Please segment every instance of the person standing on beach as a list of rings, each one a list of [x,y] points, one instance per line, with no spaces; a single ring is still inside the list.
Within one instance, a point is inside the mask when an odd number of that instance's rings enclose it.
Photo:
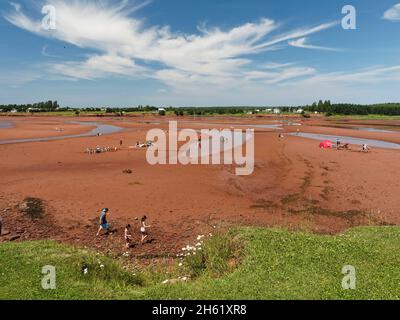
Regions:
[[[150,225],[146,225],[147,217],[148,216],[143,216],[141,220],[141,226],[140,231],[142,236],[141,239],[141,244],[143,245],[148,237],[147,228],[151,228],[151,226]]]
[[[101,213],[100,216],[100,225],[96,236],[99,236],[101,231],[103,230],[107,232],[105,233],[108,234],[109,230],[109,226],[107,218],[109,213],[109,209],[108,208],[104,208]]]
[[[126,224],[124,235],[125,240],[126,244],[126,248],[128,249],[132,247],[132,241],[131,226],[129,223],[127,226]]]
[[[367,144],[363,144],[362,148],[363,152],[367,152],[370,151],[370,148]]]

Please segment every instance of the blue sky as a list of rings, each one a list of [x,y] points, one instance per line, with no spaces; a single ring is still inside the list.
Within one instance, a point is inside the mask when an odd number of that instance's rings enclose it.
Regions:
[[[56,0],[50,1],[14,0],[0,2],[0,104],[23,103],[55,99],[65,106],[134,106],[140,104],[185,106],[190,105],[302,105],[321,99],[329,99],[335,102],[367,103],[400,101],[398,86],[400,78],[400,1],[382,0],[325,1],[309,0],[155,0],[151,1],[107,0]],[[342,29],[342,7],[349,4],[356,9],[357,24],[355,30]],[[49,4],[55,8],[55,30],[48,30],[42,26],[42,7]]]

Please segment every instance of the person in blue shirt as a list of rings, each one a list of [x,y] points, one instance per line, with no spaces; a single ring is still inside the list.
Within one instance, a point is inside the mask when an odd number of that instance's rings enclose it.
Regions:
[[[110,226],[109,227],[108,221],[107,219],[109,214],[109,210],[108,208],[104,208],[101,213],[100,216],[100,224],[99,229],[96,236],[99,236],[101,231],[103,230],[107,232],[105,233],[108,234]]]

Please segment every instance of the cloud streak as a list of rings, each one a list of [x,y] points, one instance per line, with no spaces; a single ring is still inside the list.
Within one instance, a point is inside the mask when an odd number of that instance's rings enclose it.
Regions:
[[[384,13],[383,18],[387,20],[397,22],[395,21],[400,21],[400,3],[398,3],[386,11]]]
[[[144,77],[159,80],[170,86],[180,87],[193,83],[227,84],[240,82],[244,79],[266,81],[266,83],[274,83],[312,73],[311,69],[286,67],[254,77],[258,67],[254,65],[252,57],[266,51],[278,49],[287,45],[286,41],[292,41],[333,27],[338,23],[334,22],[311,27],[298,29],[279,34],[279,24],[270,19],[263,18],[258,21],[237,26],[229,30],[222,30],[217,27],[209,28],[200,25],[198,34],[184,34],[172,31],[169,26],[157,26],[147,27],[142,20],[133,15],[148,2],[130,6],[128,1],[111,1],[101,0],[94,2],[75,0],[67,1],[55,0],[51,3],[56,7],[57,17],[57,29],[52,31],[42,30],[40,21],[30,17],[19,7],[5,16],[8,21],[18,27],[44,37],[56,39],[84,49],[94,49],[97,53],[87,57],[85,61],[67,61],[49,66],[52,72],[78,79],[95,79],[113,75],[121,75],[129,77]]]
[[[293,47],[305,49],[317,50],[328,51],[334,51],[338,52],[343,50],[339,49],[327,47],[312,45],[308,44],[308,38],[304,37],[291,41],[289,41],[288,44]]]
[[[218,27],[198,26],[198,32],[189,34],[171,30],[170,26],[150,26],[143,20],[138,17],[138,10],[151,2],[137,3],[131,6],[129,1],[96,0],[98,1],[76,0],[65,1],[53,0],[57,15],[57,29],[49,31],[41,29],[41,20],[35,15],[30,15],[19,4],[11,3],[10,12],[4,16],[13,25],[44,38],[57,40],[81,48],[86,54],[83,59],[67,60],[63,57],[48,62],[44,70],[46,79],[92,80],[113,77],[120,77],[132,79],[150,79],[161,83],[163,87],[159,93],[202,100],[206,96],[214,99],[218,97],[227,101],[245,95],[250,100],[254,97],[270,97],[278,100],[297,86],[297,95],[305,101],[317,93],[335,95],[335,88],[340,88],[344,92],[348,92],[351,86],[400,79],[400,66],[382,66],[349,72],[339,72],[322,74],[315,68],[292,61],[277,63],[266,58],[269,51],[280,50],[290,47],[313,50],[342,51],[338,49],[314,45],[309,42],[313,35],[338,26],[340,22],[334,21],[313,26],[303,27],[287,31],[279,22],[265,18],[243,24],[224,30]],[[400,5],[396,5],[385,16],[393,21],[397,19],[393,9],[400,9]],[[45,46],[42,51],[43,56],[51,56]],[[42,1],[37,6],[46,2]]]

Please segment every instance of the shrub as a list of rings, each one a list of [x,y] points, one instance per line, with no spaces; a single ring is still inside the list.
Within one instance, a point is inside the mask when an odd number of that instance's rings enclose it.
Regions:
[[[26,198],[25,198],[22,204],[20,204],[19,208],[21,212],[22,212],[29,217],[33,219],[38,219],[42,217],[44,215],[45,211],[45,207],[42,199],[30,197]]]
[[[228,234],[218,234],[206,240],[202,247],[196,249],[196,251],[190,253],[185,259],[185,264],[191,276],[196,277],[205,272],[213,276],[220,276],[230,271],[235,266],[240,254],[240,247],[237,241]]]
[[[100,258],[96,259],[92,257],[87,257],[80,261],[75,268],[83,278],[88,279],[95,281],[102,280],[107,281],[113,284],[121,285],[121,284],[126,286],[131,285],[135,285],[142,286],[144,281],[142,277],[126,270],[122,269],[120,265],[103,257],[100,261]]]

